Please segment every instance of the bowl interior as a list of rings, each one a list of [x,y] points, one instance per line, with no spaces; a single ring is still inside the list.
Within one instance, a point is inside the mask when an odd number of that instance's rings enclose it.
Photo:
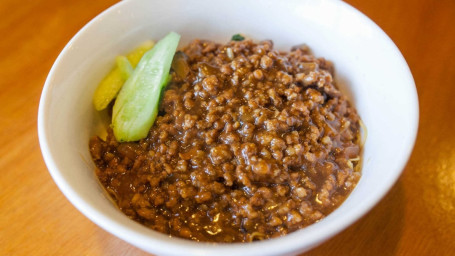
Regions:
[[[147,251],[167,255],[181,254],[190,255],[231,255],[235,253],[242,255],[283,255],[296,253],[311,248],[337,233],[367,212],[384,195],[397,179],[411,152],[416,135],[418,119],[418,101],[413,80],[405,61],[391,40],[373,22],[351,7],[340,1],[300,1],[294,0],[286,1],[270,0],[258,2],[253,0],[217,1],[201,0],[189,4],[183,0],[161,1],[144,1],[124,1],[104,12],[88,24],[70,41],[56,61],[47,79],[40,104],[39,117],[39,136],[44,158],[52,176],[61,190],[76,207],[89,218],[103,228],[125,240]],[[208,39],[220,42],[227,42],[233,34],[242,33],[256,40],[273,39],[276,49],[289,50],[291,46],[303,43],[308,44],[316,56],[324,57],[335,64],[336,78],[339,85],[350,97],[367,128],[368,137],[364,146],[363,175],[358,185],[342,206],[320,222],[281,238],[250,244],[220,245],[197,243],[168,237],[148,229],[128,219],[106,197],[94,174],[94,167],[88,149],[88,139],[104,129],[102,114],[96,112],[92,106],[92,97],[97,84],[113,66],[115,56],[126,52],[145,40],[161,38],[171,30],[182,34],[181,46],[196,38]]]

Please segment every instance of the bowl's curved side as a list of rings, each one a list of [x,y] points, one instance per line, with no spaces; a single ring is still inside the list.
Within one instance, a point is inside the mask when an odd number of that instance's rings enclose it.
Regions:
[[[397,180],[411,153],[417,133],[418,119],[418,107],[417,94],[412,76],[402,55],[387,35],[375,24],[365,16],[344,2],[335,0],[305,1],[292,0],[286,1],[270,0],[262,1],[260,6],[255,0],[220,1],[216,4],[209,0],[198,0],[189,5],[184,0],[160,1],[137,0],[120,2],[99,15],[78,32],[63,50],[55,62],[44,85],[38,113],[38,133],[43,156],[50,173],[60,189],[75,207],[94,222],[107,231],[149,252],[164,255],[290,255],[310,249],[344,229],[371,209],[385,194]],[[224,245],[194,242],[169,237],[146,228],[124,216],[106,197],[93,172],[94,168],[88,150],[88,139],[95,133],[98,117],[91,104],[92,96],[97,83],[109,69],[115,56],[132,48],[141,41],[152,38],[159,38],[172,30],[182,34],[183,44],[196,37],[222,41],[227,41],[232,34],[241,32],[258,39],[274,39],[276,47],[283,49],[304,42],[311,46],[316,55],[327,57],[336,64],[337,75],[349,84],[353,99],[368,130],[368,138],[365,145],[363,175],[357,187],[341,207],[320,222],[281,238],[247,244],[234,244]]]

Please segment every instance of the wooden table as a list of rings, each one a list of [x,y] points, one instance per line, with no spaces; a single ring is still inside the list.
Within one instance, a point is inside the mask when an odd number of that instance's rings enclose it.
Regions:
[[[58,54],[71,37],[86,23],[101,11],[114,4],[115,0],[94,1],[84,0],[63,1],[53,0],[19,1],[13,0],[1,0],[0,8],[0,173],[0,255],[148,255],[102,230],[77,211],[61,193],[51,178],[42,159],[37,136],[37,112],[40,95],[46,76]],[[343,232],[305,255],[455,255],[455,44],[455,1],[451,0],[349,0],[348,2],[366,14],[384,29],[401,50],[411,69],[416,82],[420,104],[420,126],[415,148],[402,176],[385,198],[368,214]]]

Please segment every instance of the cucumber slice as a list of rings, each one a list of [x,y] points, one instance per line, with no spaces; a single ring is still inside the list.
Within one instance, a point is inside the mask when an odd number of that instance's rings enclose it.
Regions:
[[[124,70],[119,69],[120,65],[125,65],[125,60],[121,60],[122,64],[117,61],[117,66],[101,81],[96,90],[94,94],[93,101],[94,106],[97,111],[100,111],[106,108],[109,104],[117,95],[126,80],[125,76],[129,76],[124,73],[127,68],[123,66]],[[128,53],[126,57],[131,64],[132,67],[135,67],[140,60],[144,53],[151,49],[154,45],[154,42],[149,40],[143,43],[129,53]]]
[[[130,77],[134,70],[131,64],[128,59],[124,56],[117,56],[116,59],[117,66],[120,71],[122,77],[125,81]]]
[[[145,53],[132,74],[123,86],[118,95],[113,108],[112,125],[116,139],[121,142],[126,141],[136,141],[146,137],[157,116],[161,91],[165,86],[168,79],[171,63],[180,39],[180,35],[171,32],[156,44],[152,49]]]

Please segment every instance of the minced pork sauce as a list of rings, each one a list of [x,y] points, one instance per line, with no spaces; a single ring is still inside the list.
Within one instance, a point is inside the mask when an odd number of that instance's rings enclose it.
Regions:
[[[126,215],[152,229],[173,236],[200,241],[223,242],[245,242],[282,236],[318,221],[339,206],[354,188],[360,177],[360,120],[356,111],[333,82],[333,66],[329,61],[312,55],[306,46],[295,47],[289,52],[274,51],[272,41],[254,42],[250,40],[236,41],[220,44],[209,41],[195,40],[176,54],[171,72],[172,80],[164,92],[158,117],[146,138],[136,142],[118,143],[110,128],[106,140],[94,136],[90,141],[90,152],[97,167],[96,173],[101,183]]]

